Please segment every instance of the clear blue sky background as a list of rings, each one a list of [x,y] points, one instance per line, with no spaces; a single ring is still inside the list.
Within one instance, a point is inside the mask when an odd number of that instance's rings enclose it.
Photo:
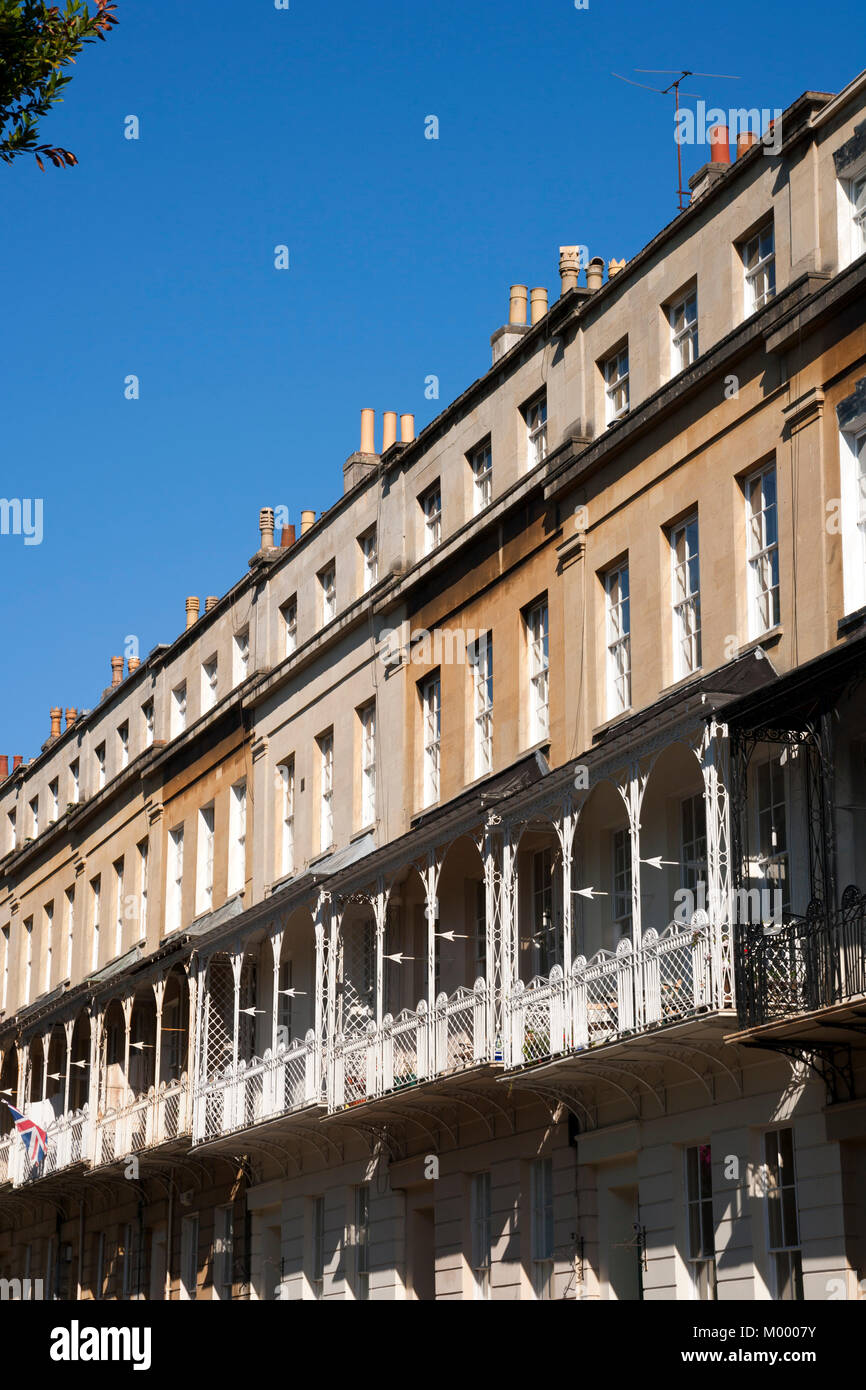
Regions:
[[[342,462],[357,446],[360,407],[415,412],[419,428],[489,366],[489,334],[505,321],[510,283],[558,287],[558,246],[576,242],[605,257],[630,257],[675,215],[675,151],[671,100],[614,79],[642,67],[738,74],[741,81],[690,80],[709,105],[784,107],[805,89],[837,91],[855,75],[860,57],[840,35],[863,30],[860,4],[771,0],[750,12],[632,0],[593,0],[581,11],[569,0],[294,0],[282,11],[271,0],[119,1],[120,27],[80,57],[63,104],[43,123],[41,135],[76,152],[77,169],[41,173],[31,159],[0,166],[3,240],[0,497],[44,498],[44,543],[26,548],[21,537],[0,536],[0,751],[34,756],[48,734],[50,705],[94,706],[129,633],[138,635],[142,656],[183,629],[185,595],[222,594],[242,573],[257,544],[260,505],[325,509],[342,491]],[[706,160],[707,150],[684,148],[686,176]],[[427,374],[441,378],[440,402],[423,398]],[[441,123],[438,142],[424,139],[424,119],[434,113]],[[274,269],[274,246],[290,247],[291,269]],[[140,400],[124,400],[124,377],[140,377]],[[140,119],[140,140],[124,139],[124,118]]]

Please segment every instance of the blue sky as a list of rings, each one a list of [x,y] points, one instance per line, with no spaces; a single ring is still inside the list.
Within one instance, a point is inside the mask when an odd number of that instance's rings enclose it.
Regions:
[[[557,295],[559,244],[586,244],[593,255],[630,257],[676,214],[676,167],[671,100],[619,82],[610,73],[655,67],[738,74],[737,82],[693,78],[687,85],[713,106],[784,107],[805,89],[838,91],[858,70],[840,36],[860,8],[830,0],[817,23],[813,4],[769,0],[753,13],[628,0],[533,0],[291,0],[287,11],[266,0],[148,3],[119,0],[120,28],[80,57],[64,101],[41,126],[41,137],[74,150],[78,168],[41,173],[30,158],[0,167],[4,252],[0,281],[3,331],[0,497],[43,498],[43,543],[1,534],[0,751],[34,756],[49,733],[49,707],[95,705],[128,633],[138,637],[142,654],[183,630],[185,595],[222,594],[242,574],[258,543],[257,516],[261,505],[323,510],[341,493],[343,460],[357,447],[360,408],[414,412],[419,428],[489,366],[489,335],[506,319],[509,284],[546,285]],[[705,161],[707,149],[684,147],[685,175]],[[290,269],[274,269],[274,246],[289,246]],[[429,374],[440,377],[440,401],[424,399]],[[128,115],[139,117],[140,139],[123,138]],[[439,140],[424,139],[426,116],[439,118]],[[139,400],[124,399],[128,375],[139,377]]]

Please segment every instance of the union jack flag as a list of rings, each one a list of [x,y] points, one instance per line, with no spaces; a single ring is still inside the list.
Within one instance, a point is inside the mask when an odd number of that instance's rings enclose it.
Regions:
[[[6,1104],[12,1115],[16,1129],[21,1136],[31,1162],[40,1162],[45,1156],[47,1145],[47,1133],[32,1120],[27,1118],[6,1100]]]

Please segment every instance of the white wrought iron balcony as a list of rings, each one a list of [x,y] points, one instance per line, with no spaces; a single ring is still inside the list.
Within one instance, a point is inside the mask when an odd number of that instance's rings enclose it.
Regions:
[[[240,1061],[198,1088],[195,1099],[194,1141],[204,1143],[318,1103],[320,1099],[320,1080],[319,1051],[314,1030],[308,1030],[305,1039],[277,1049],[275,1053],[268,1049],[261,1058],[254,1057],[248,1062]]]
[[[191,1121],[190,1089],[185,1075],[178,1080],[161,1083],[158,1089],[151,1087],[147,1094],[122,1107],[108,1111],[97,1117],[94,1128],[92,1162],[95,1167],[123,1160],[128,1156],[181,1138],[190,1133]]]

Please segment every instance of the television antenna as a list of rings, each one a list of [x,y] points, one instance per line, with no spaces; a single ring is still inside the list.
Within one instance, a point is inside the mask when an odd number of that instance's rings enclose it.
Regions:
[[[741,80],[735,75],[700,73],[689,70],[669,70],[634,69],[634,71],[646,75],[670,75],[679,71],[679,76],[665,88],[658,88],[615,73],[611,74],[624,82],[664,95],[674,92],[675,118],[675,127],[678,123],[680,84],[689,77],[709,78],[724,80]],[[681,144],[677,140],[677,157],[678,179],[677,191],[679,210],[683,210],[683,199],[685,191],[682,186],[682,171]],[[700,93],[682,92],[683,96],[699,97]]]

